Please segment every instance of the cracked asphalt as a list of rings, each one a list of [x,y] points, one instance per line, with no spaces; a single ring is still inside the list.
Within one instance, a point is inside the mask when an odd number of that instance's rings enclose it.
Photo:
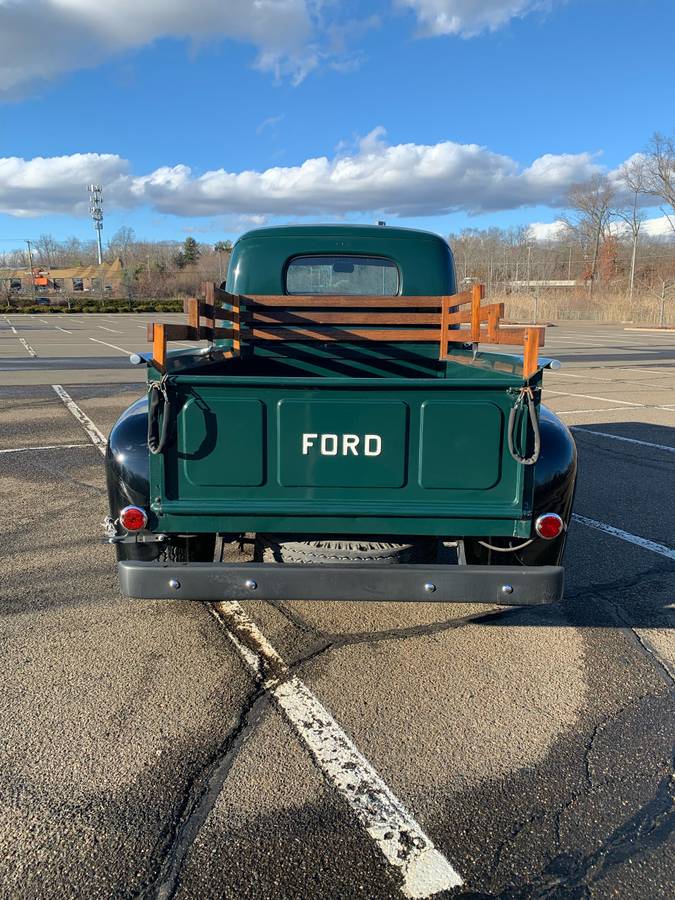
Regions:
[[[0,898],[400,898],[400,881],[272,700],[269,689],[252,675],[211,609],[198,603],[127,601],[118,594],[112,549],[101,543],[105,498],[102,457],[50,386],[61,383],[104,434],[142,389],[143,372],[127,366],[124,351],[144,349],[140,316],[0,317],[0,451],[0,476],[0,642]],[[574,429],[581,461],[576,513],[628,535],[623,537],[575,522],[566,555],[566,598],[557,606],[528,610],[441,604],[248,603],[245,610],[292,670],[314,693],[462,877],[465,886],[438,896],[472,898],[670,898],[675,894],[672,789],[675,561],[631,537],[675,548],[675,334],[639,333],[604,324],[566,323],[548,330],[546,351],[564,362],[561,372],[545,374],[546,401]],[[22,336],[38,356],[29,357]]]

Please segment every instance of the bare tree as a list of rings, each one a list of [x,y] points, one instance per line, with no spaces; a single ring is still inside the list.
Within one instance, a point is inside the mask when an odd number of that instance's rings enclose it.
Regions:
[[[136,242],[136,238],[134,230],[127,226],[122,226],[114,233],[108,242],[108,252],[112,259],[119,257],[122,261],[123,265],[127,267],[130,248]]]
[[[644,220],[644,214],[640,206],[640,199],[647,191],[649,174],[646,159],[642,156],[636,156],[622,166],[619,173],[628,193],[628,199],[626,203],[615,208],[614,213],[625,222],[630,231],[632,242],[632,247],[629,278],[629,297],[632,302],[634,292],[635,274],[638,242],[640,229]]]
[[[35,241],[35,246],[38,263],[50,268],[59,255],[59,246],[57,242],[51,234],[41,234],[39,238]]]
[[[571,187],[567,199],[568,206],[573,212],[570,217],[564,219],[566,224],[577,232],[592,249],[592,258],[589,293],[592,297],[597,271],[598,257],[601,239],[606,236],[609,223],[612,217],[611,205],[614,197],[614,189],[608,178],[603,175],[596,175],[589,180]]]
[[[647,192],[663,201],[670,211],[661,207],[662,211],[670,224],[671,229],[675,232],[675,137],[667,137],[657,132],[652,137],[646,154],[647,168]]]
[[[652,279],[653,284],[645,283],[644,287],[647,292],[657,299],[659,303],[658,326],[665,327],[665,304],[670,300],[675,300],[675,297],[670,296],[675,290],[675,278],[671,275],[658,272],[657,276]]]

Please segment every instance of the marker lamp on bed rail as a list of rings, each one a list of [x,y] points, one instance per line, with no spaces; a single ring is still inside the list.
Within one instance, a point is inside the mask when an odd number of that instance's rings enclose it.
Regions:
[[[552,540],[556,538],[563,532],[565,525],[561,517],[555,513],[541,514],[535,521],[535,529],[538,536],[546,540]]]
[[[119,515],[119,521],[122,527],[127,531],[133,532],[143,530],[147,525],[148,520],[147,513],[140,507],[131,505],[122,509]]]

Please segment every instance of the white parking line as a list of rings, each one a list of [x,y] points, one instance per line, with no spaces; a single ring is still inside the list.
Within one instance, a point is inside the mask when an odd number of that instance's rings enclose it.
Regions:
[[[580,375],[567,372],[563,372],[556,370],[547,370],[546,375],[547,378],[554,377],[563,377],[580,379],[594,381],[598,381],[610,383],[614,383],[612,379],[603,378],[595,376]]]
[[[559,344],[568,346],[561,347],[561,349],[571,350],[576,349],[591,349],[601,347],[610,349],[615,346],[629,346],[634,347],[634,341],[624,340],[618,340],[613,338],[603,339],[580,338],[579,340],[558,336],[548,336],[547,344],[554,347]]]
[[[0,449],[0,454],[4,454],[34,451],[40,451],[58,449],[65,449],[87,447],[92,446],[87,443],[77,443],[75,444],[50,445],[25,447],[6,449]]]
[[[17,330],[11,322],[7,316],[4,316],[5,320],[10,327],[12,331],[15,335],[17,334]]]
[[[34,358],[38,356],[37,352],[30,346],[24,338],[19,338],[20,343],[22,344],[29,354],[30,356]]]
[[[55,328],[65,333],[71,334],[74,333],[70,331],[65,329],[60,326],[56,325]]]
[[[106,346],[117,350],[129,356],[133,354],[133,352],[112,344],[90,337],[89,340]]]
[[[214,614],[225,627],[227,635],[255,676],[260,679],[266,671],[276,672],[264,684],[313,757],[327,780],[342,796],[386,859],[402,876],[402,892],[406,897],[423,899],[464,884],[462,878],[442,854],[326,709],[301,680],[292,675],[279,654],[237,602],[227,602],[213,605]],[[105,439],[96,426],[60,385],[52,385],[53,389],[83,427],[91,440],[101,452],[105,453]]]
[[[596,408],[580,409],[560,411],[555,411],[555,415],[558,417],[569,415],[585,413],[590,413],[614,411],[622,411],[628,407],[623,407],[617,410],[617,407],[604,407],[602,408]],[[645,408],[638,404],[634,404],[632,408]]]
[[[675,375],[675,371],[667,372],[664,366],[660,366],[656,364],[650,368],[641,366],[606,367],[609,368],[613,368],[618,370],[632,372],[632,371],[645,372],[651,375]]]
[[[589,518],[578,514],[574,513],[572,518],[579,523],[598,530],[670,559],[675,561],[675,549],[666,546],[627,532],[615,527]]]
[[[675,447],[640,440],[603,432],[599,432],[578,426],[572,426],[572,429],[580,433],[593,435],[642,446],[657,449],[668,452],[675,453]]]
[[[580,379],[592,382],[601,382],[611,384],[632,385],[641,387],[645,386],[660,389],[664,389],[664,385],[642,380],[630,380],[622,377],[615,379],[604,378],[593,375],[580,375],[567,372],[554,371],[547,372],[547,379],[553,376]]]
[[[95,326],[103,330],[113,333],[121,334],[122,332],[115,330],[105,326],[104,326],[99,325]]]
[[[229,638],[253,673],[261,680],[267,670],[276,675],[264,682],[275,701],[311,754],[326,779],[344,799],[385,858],[402,876],[402,893],[408,898],[427,898],[463,884],[462,878],[441,853],[324,706],[301,680],[291,675],[285,662],[236,601],[214,604],[214,614],[225,628]]]
[[[631,407],[642,406],[645,404],[638,404],[620,400],[598,396],[578,393],[563,392],[546,388],[545,391],[547,393],[570,397],[573,397],[596,400],[604,402],[609,402]]]
[[[51,387],[69,410],[82,426],[91,441],[104,456],[107,442],[104,436],[93,422],[77,405],[61,385],[55,384]]]

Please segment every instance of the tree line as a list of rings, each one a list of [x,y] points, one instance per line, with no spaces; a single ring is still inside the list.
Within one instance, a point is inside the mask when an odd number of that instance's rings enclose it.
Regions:
[[[122,259],[124,291],[128,298],[166,298],[195,294],[203,281],[224,281],[233,244],[227,239],[212,244],[200,243],[190,235],[183,242],[138,240],[133,229],[125,226],[115,232],[104,247],[104,263]],[[48,233],[31,242],[33,267],[52,269],[97,265],[97,250],[95,240],[88,241],[73,237],[60,242]],[[29,269],[28,247],[0,253],[0,269]]]
[[[636,155],[619,170],[617,179],[598,174],[586,182],[571,186],[566,199],[566,213],[546,240],[536,239],[528,227],[483,230],[468,229],[449,237],[460,280],[482,280],[490,289],[506,293],[539,290],[542,282],[571,281],[582,286],[591,300],[595,294],[622,294],[632,301],[636,294],[650,294],[662,300],[675,295],[675,138],[656,133],[652,138],[645,153]],[[644,226],[648,209],[658,208],[666,225],[665,234],[657,236],[648,234]]]

